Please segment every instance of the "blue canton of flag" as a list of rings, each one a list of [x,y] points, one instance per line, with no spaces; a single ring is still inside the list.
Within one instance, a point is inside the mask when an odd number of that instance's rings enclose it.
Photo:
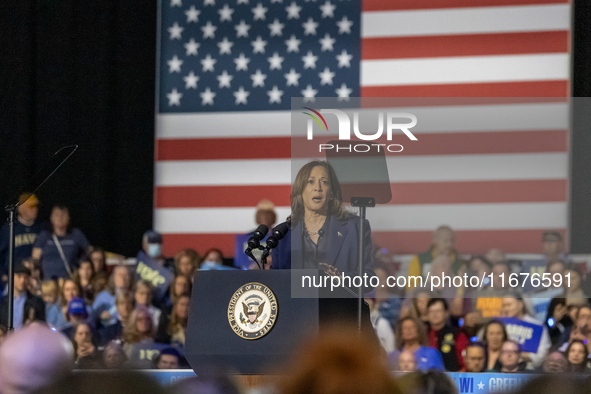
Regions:
[[[239,0],[235,1],[205,0],[201,1],[177,0],[161,0],[159,112],[175,112],[279,110],[290,109],[291,97],[304,97],[311,101],[316,97],[358,97],[360,93],[360,26],[361,2],[329,0],[323,2],[278,0],[264,1]]]

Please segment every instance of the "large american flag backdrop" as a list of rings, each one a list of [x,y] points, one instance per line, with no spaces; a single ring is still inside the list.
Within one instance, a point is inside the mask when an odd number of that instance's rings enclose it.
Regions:
[[[510,253],[539,253],[542,231],[553,228],[566,233],[568,212],[569,134],[569,105],[571,4],[563,0],[384,0],[350,1],[162,0],[160,7],[154,218],[154,227],[163,233],[165,253],[171,254],[186,246],[202,251],[214,246],[233,256],[235,234],[253,230],[255,206],[265,197],[277,206],[279,222],[288,216],[291,174],[290,149],[290,97],[362,97],[558,97],[553,103],[533,103],[507,111],[520,111],[521,125],[501,124],[500,129],[428,130],[418,135],[422,148],[407,157],[415,175],[391,179],[394,197],[387,208],[398,218],[372,227],[375,242],[397,254],[415,253],[427,249],[433,228],[446,223],[457,231],[457,246],[462,252],[477,253],[496,247]],[[474,116],[488,109],[470,107]]]

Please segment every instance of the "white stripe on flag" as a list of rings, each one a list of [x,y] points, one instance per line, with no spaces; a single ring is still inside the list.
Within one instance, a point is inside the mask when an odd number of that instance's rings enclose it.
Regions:
[[[568,153],[527,153],[523,154],[462,155],[387,157],[390,182],[426,182],[546,179],[566,179],[568,175]],[[156,162],[156,173],[155,186],[198,186],[221,185],[289,185],[292,177],[292,168],[295,172],[311,159],[279,159],[274,160],[162,161]],[[253,176],[263,172],[266,176]]]
[[[499,7],[480,7],[445,9],[366,12],[362,14],[361,34],[363,38],[377,37],[436,35],[447,35],[516,32],[552,31],[565,30],[570,30],[570,18],[571,6],[567,4],[557,4],[555,5],[517,6]]]
[[[389,205],[368,209],[367,215],[373,231],[431,231],[444,222],[456,230],[534,229],[561,228],[567,227],[567,202],[550,202],[548,203],[509,203],[487,204],[448,204],[426,205]],[[236,233],[251,231],[255,209],[250,208],[156,208],[154,218],[155,228],[162,233]],[[289,216],[290,207],[276,207],[278,217],[283,218]]]
[[[527,81],[564,80],[569,79],[569,54],[536,54],[529,55],[484,56],[414,59],[380,60],[369,60],[361,62],[361,86],[369,86],[463,83]]]

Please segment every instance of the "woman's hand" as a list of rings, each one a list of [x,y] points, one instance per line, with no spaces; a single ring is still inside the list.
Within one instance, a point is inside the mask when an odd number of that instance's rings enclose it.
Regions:
[[[340,274],[339,270],[335,267],[331,265],[324,263],[319,263],[319,268],[323,269],[328,275],[333,276],[340,276]]]
[[[87,356],[91,354],[95,351],[95,349],[94,345],[90,342],[84,342],[78,346],[77,353],[78,358],[86,357]]]

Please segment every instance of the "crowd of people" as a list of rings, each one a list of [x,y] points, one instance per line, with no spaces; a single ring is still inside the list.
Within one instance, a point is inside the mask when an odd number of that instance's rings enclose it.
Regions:
[[[585,273],[565,255],[561,233],[545,231],[542,241],[543,257],[540,264],[507,260],[501,251],[494,249],[481,256],[464,256],[454,249],[454,231],[443,225],[434,232],[432,244],[427,251],[416,255],[406,273],[396,272],[389,257],[375,253],[373,257],[375,274],[383,284],[389,275],[472,275],[495,278],[496,284],[484,283],[477,289],[443,284],[434,289],[423,287],[392,288],[379,286],[365,297],[371,311],[371,319],[391,370],[408,372],[433,369],[454,372],[587,372],[591,342],[591,307],[585,293],[588,285]],[[24,195],[15,229],[14,312],[13,326],[18,330],[34,322],[43,322],[52,330],[60,333],[71,342],[74,362],[78,368],[189,368],[183,353],[191,299],[192,284],[197,270],[222,268],[223,256],[221,250],[211,249],[201,255],[195,249],[182,249],[172,258],[166,258],[162,253],[163,236],[152,230],[144,234],[135,265],[117,264],[108,266],[105,251],[89,242],[81,230],[72,227],[67,206],[53,206],[48,226],[42,226],[37,218],[38,202],[36,196]],[[509,276],[515,272],[547,273],[565,278],[568,273],[570,286],[551,284],[541,291],[520,284],[519,289],[509,284]],[[6,335],[8,301],[6,285],[0,304],[0,343]],[[6,224],[0,234],[0,262],[7,261],[8,232]],[[529,337],[523,336],[523,327],[535,327]],[[1,273],[5,284],[8,271],[4,263]],[[256,218],[276,218],[275,214],[263,216],[257,212]]]

